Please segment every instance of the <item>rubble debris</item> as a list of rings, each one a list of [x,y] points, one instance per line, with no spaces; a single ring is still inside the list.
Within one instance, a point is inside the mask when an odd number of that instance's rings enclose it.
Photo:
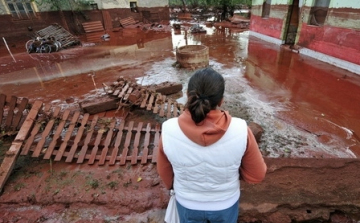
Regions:
[[[113,110],[117,109],[119,105],[119,101],[117,98],[105,97],[100,97],[102,98],[98,98],[94,101],[83,101],[79,103],[79,105],[83,112],[91,114],[91,115],[94,114],[100,113],[106,111]]]
[[[104,29],[103,25],[101,21],[91,21],[93,22],[88,22],[82,23],[82,25],[84,29],[85,33],[97,32],[104,31]]]
[[[190,32],[193,33],[206,33],[206,31],[203,27],[198,24],[193,25],[190,29]]]
[[[142,86],[121,77],[111,84],[107,84],[103,83],[104,92],[108,95],[106,95],[93,101],[86,101],[80,102],[80,106],[83,111],[90,114],[94,114],[112,110],[128,109],[135,106],[149,110],[153,110],[156,114],[160,109],[160,111],[165,109],[165,105],[161,104],[167,103],[171,107],[172,102],[174,105],[173,115],[176,116],[181,110],[182,105],[170,101],[166,97],[166,95],[174,94],[178,92],[182,91],[182,84],[168,81],[158,84],[146,86]],[[164,110],[161,116],[165,115]]]
[[[35,37],[27,42],[25,45],[25,47],[28,53],[47,53],[56,52],[63,49],[80,44],[80,40],[58,24],[54,24],[36,32],[35,33]]]
[[[153,91],[160,93],[164,95],[168,95],[176,93],[180,91],[182,91],[182,87],[183,87],[181,83],[178,83],[166,81],[159,84],[154,84],[149,86],[149,88],[152,92]]]
[[[126,28],[127,26],[134,25],[138,22],[136,21],[135,21],[133,17],[126,17],[128,18],[120,19],[120,23],[122,27]]]

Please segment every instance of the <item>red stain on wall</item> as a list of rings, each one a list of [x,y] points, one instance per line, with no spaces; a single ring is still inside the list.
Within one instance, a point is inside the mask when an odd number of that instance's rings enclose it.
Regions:
[[[259,33],[269,36],[279,39],[281,39],[281,33],[283,24],[283,20],[275,18],[263,18],[260,16],[252,15],[251,17],[250,26],[250,30]]]
[[[319,52],[356,64],[360,64],[360,32],[355,30],[343,28],[328,26],[313,26],[303,23],[302,25],[300,37],[297,45]]]

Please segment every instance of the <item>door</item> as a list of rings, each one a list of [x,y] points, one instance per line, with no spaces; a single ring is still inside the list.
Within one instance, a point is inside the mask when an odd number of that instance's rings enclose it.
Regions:
[[[286,26],[286,28],[285,33],[286,31],[285,40],[285,44],[292,45],[294,45],[297,33],[299,22],[300,9],[299,6],[299,0],[293,0],[292,6],[291,4],[289,7],[289,11]]]

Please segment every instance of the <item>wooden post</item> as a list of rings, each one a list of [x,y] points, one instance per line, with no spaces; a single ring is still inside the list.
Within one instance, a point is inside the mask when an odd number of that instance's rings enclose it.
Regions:
[[[42,104],[44,104],[40,101],[36,101],[33,105],[31,110],[30,111],[18,133],[16,137],[12,143],[11,146],[7,152],[6,151],[5,157],[1,165],[0,170],[0,191],[2,191],[3,187],[4,186],[6,181],[10,175],[13,168],[15,164],[17,158],[20,152],[21,147],[24,141],[28,135],[32,127],[40,109],[42,108]]]

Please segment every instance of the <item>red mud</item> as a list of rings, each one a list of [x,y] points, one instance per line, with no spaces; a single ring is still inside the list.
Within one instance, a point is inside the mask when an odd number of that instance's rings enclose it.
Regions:
[[[167,193],[157,176],[154,164],[121,167],[117,165],[112,167],[108,166],[66,164],[62,162],[50,163],[46,161],[21,157],[12,175],[5,186],[0,203],[1,222],[161,222],[168,198]],[[198,41],[209,47],[209,54],[213,61],[224,64],[224,69],[244,65],[245,75],[251,86],[266,95],[266,100],[280,102],[290,105],[290,109],[276,114],[279,120],[283,120],[305,132],[317,135],[320,141],[326,143],[338,140],[359,156],[360,152],[359,140],[360,130],[359,112],[360,90],[360,80],[359,76],[320,62],[275,47],[250,37],[249,45],[245,46],[238,42],[236,32],[222,28],[213,29],[213,35],[188,35],[186,40]],[[112,34],[111,41],[92,47],[77,47],[48,55],[27,55],[21,46],[11,48],[17,61],[15,64],[5,48],[0,47],[0,71],[2,78],[0,93],[29,98],[31,102],[38,100],[67,108],[79,109],[78,102],[84,99],[90,99],[101,95],[101,83],[113,81],[120,76],[131,78],[143,77],[155,62],[174,57],[174,49],[178,43],[171,41],[171,34],[167,32],[143,32],[137,29],[132,29]],[[325,175],[321,182],[307,185],[307,174],[301,175],[301,168],[308,169],[317,163],[316,159],[304,165],[296,164],[300,168],[293,173],[294,165],[290,159],[288,164],[277,163],[279,170],[288,170],[287,175],[283,173],[269,177],[263,185],[258,186],[246,185],[244,200],[242,218],[249,223],[261,218],[266,222],[290,222],[298,220],[329,219],[329,210],[323,207],[334,205],[336,210],[336,200],[327,201],[324,197],[308,196],[321,185],[331,183],[342,177],[341,168],[329,179]],[[358,165],[345,170],[349,175],[344,183],[351,184]],[[328,195],[341,194],[345,186],[340,183],[334,185]],[[307,216],[308,210],[303,209],[308,205],[314,207],[321,206],[320,211]],[[303,187],[291,185],[290,179],[303,179]],[[95,85],[90,75],[94,63],[100,67],[95,73]],[[331,165],[333,161],[322,160],[322,166],[315,167],[321,169]],[[353,187],[347,196],[352,199],[358,191]],[[113,45],[129,46],[128,51],[121,51]],[[149,118],[140,115],[135,112],[131,118],[140,119]],[[335,219],[349,220],[341,214],[331,217]],[[342,204],[355,210],[359,204]],[[118,63],[131,60],[135,62],[124,65]],[[325,172],[330,174],[335,167],[329,167]],[[181,82],[186,80],[186,73],[182,73]],[[113,58],[109,56],[117,52],[120,56]],[[314,172],[311,179],[316,179],[318,172]],[[166,67],[162,67],[165,71],[162,77],[166,80]],[[296,215],[297,208],[301,209],[302,214]],[[286,211],[282,213],[275,211],[282,208]],[[276,168],[269,170],[269,174],[274,173]],[[348,135],[344,128],[349,130],[353,133]],[[15,82],[11,84],[4,84],[5,81]],[[291,219],[285,213],[295,216]],[[138,50],[130,50],[135,45]],[[251,193],[257,194],[253,199]],[[73,75],[67,75],[72,70]],[[287,193],[288,188],[294,188]],[[234,111],[239,110],[235,105]],[[305,192],[305,185],[309,186]],[[158,74],[153,72],[150,76]],[[273,183],[278,183],[276,188]],[[245,49],[246,53],[239,49]]]

